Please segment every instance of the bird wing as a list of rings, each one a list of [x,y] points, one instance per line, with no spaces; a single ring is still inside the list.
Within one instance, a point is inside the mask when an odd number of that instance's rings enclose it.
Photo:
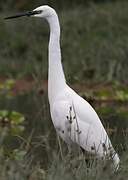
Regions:
[[[114,169],[116,170],[118,169],[120,160],[118,155],[114,149],[108,136],[97,114],[90,104],[82,98],[70,88],[69,89],[71,98],[72,96],[72,101],[74,112],[75,112],[78,124],[77,127],[79,126],[79,131],[77,142],[81,147],[89,152],[90,152],[101,157],[106,157],[106,156],[112,159],[113,161]],[[73,135],[71,138],[72,138],[73,141]],[[88,128],[87,126],[88,123]]]
[[[96,113],[90,105],[84,100],[79,96],[73,93],[68,96],[71,96],[62,100],[59,100],[55,102],[51,110],[51,114],[54,126],[61,137],[69,144],[77,144],[88,152],[95,153],[101,156],[108,151],[109,146],[111,146],[111,143],[104,128],[101,123]]]
[[[91,105],[85,100],[76,93],[70,88],[69,87],[70,94],[71,92],[70,96],[72,97],[72,104],[74,111],[74,112],[76,115],[77,120],[79,128],[80,133],[79,138],[77,142],[81,147],[90,152],[98,154],[100,156],[104,156],[104,154],[109,154],[114,151],[110,140],[105,129],[104,128],[97,114]],[[88,124],[88,128],[87,126]]]

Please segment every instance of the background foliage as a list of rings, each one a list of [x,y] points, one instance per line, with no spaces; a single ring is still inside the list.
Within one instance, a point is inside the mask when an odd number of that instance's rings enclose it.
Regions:
[[[94,4],[92,3],[88,6],[79,4],[72,9],[68,8],[64,9],[60,8],[58,12],[62,29],[62,34],[61,41],[63,61],[67,77],[72,82],[77,81],[87,81],[88,79],[96,81],[111,81],[116,80],[127,83],[127,75],[128,77],[127,65],[128,61],[127,60],[128,56],[127,49],[128,44],[127,31],[127,22],[128,18],[127,13],[127,2],[117,2]],[[1,43],[0,53],[1,61],[2,67],[1,65],[0,72],[1,74],[19,76],[26,74],[31,74],[35,71],[42,73],[45,80],[47,76],[47,61],[48,29],[46,23],[42,24],[42,20],[24,18],[19,20],[20,21],[15,20],[10,22],[6,22],[1,19],[0,33]],[[3,13],[8,12],[5,14],[12,14],[12,9],[10,13],[6,9]],[[42,68],[42,53],[43,55],[43,66],[46,68]],[[34,6],[32,8],[37,7],[31,3],[28,3]],[[82,68],[82,71],[78,70]],[[19,70],[21,72],[19,75]],[[72,70],[69,68],[72,67]]]

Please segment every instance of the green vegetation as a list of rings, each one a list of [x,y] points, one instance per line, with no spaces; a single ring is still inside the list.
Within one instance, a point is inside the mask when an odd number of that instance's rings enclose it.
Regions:
[[[128,176],[128,145],[127,141],[128,129],[128,89],[127,85],[128,69],[128,1],[91,0],[69,1],[48,1],[48,3],[57,9],[60,19],[62,35],[61,34],[62,59],[67,80],[79,94],[89,101],[95,108],[108,132],[114,146],[121,158],[121,165],[118,172],[114,173],[110,166],[110,162],[98,161],[94,159],[93,163],[88,167],[85,161],[85,157],[79,149],[70,154],[66,145],[61,139],[58,139],[51,121],[47,96],[47,50],[49,33],[47,24],[40,19],[28,18],[23,18],[18,20],[4,21],[2,18],[9,14],[13,14],[13,10],[15,11],[30,9],[40,5],[42,1],[16,1],[0,1],[1,16],[0,23],[0,179],[3,180],[63,180],[110,180],[126,180]]]

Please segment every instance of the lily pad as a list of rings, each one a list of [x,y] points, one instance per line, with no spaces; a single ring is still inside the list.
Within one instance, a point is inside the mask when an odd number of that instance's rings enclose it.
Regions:
[[[24,115],[20,113],[15,111],[1,110],[0,113],[0,126],[1,128],[0,127],[1,131],[3,127],[4,129],[5,127],[8,128],[9,132],[14,135],[15,134],[19,134],[24,130],[24,126],[23,123],[25,119]]]

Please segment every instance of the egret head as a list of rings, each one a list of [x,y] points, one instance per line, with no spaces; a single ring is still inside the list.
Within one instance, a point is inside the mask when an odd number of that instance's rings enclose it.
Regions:
[[[47,19],[48,19],[52,16],[56,14],[55,10],[47,5],[43,5],[43,6],[38,7],[35,9],[31,11],[26,12],[17,14],[13,16],[6,17],[5,19],[20,18],[18,17],[26,16],[31,17],[32,16],[37,17],[41,17]]]
[[[56,14],[54,9],[46,5],[42,6],[41,6],[33,10],[33,12],[39,12],[33,16],[37,17],[40,17],[48,19],[50,17]]]

